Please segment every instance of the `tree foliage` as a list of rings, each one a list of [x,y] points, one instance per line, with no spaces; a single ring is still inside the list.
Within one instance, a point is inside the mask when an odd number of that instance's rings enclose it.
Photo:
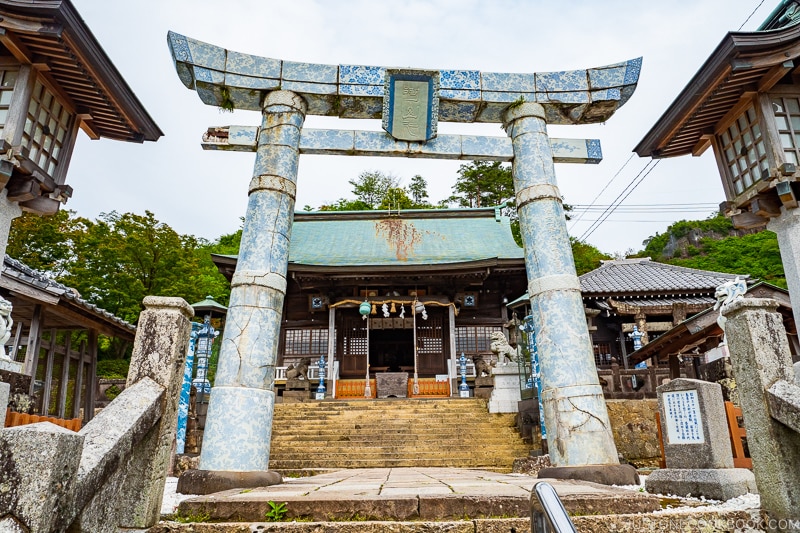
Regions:
[[[420,175],[413,176],[409,187],[401,187],[399,178],[385,174],[380,171],[368,171],[360,174],[357,178],[349,180],[354,198],[341,198],[333,202],[320,206],[319,211],[350,211],[388,209],[396,210],[401,209],[422,209],[435,207],[428,203],[427,181]]]
[[[584,274],[599,267],[602,260],[608,260],[613,258],[602,252],[592,245],[578,239],[571,237],[570,242],[574,259],[576,271],[579,276]]]
[[[453,188],[453,195],[448,199],[448,203],[460,206],[473,208],[497,206],[505,202],[511,202],[514,198],[514,188],[511,168],[499,162],[472,161],[468,164],[461,165],[458,171],[459,176]]]
[[[95,222],[66,211],[49,218],[26,214],[12,223],[7,252],[53,279],[76,289],[84,299],[130,322],[137,322],[146,295],[180,296],[192,304],[210,294],[226,302],[229,291],[227,282],[212,263],[210,257],[211,244],[190,235],[180,235],[166,224],[159,222],[149,210],[143,215],[115,212],[103,213]]]
[[[655,261],[704,270],[738,274],[746,274],[784,288],[787,286],[776,235],[769,230],[740,236],[729,220],[718,214],[705,220],[693,221],[682,220],[669,226],[664,234],[657,233],[644,242],[645,248],[636,255],[640,257],[649,256]]]

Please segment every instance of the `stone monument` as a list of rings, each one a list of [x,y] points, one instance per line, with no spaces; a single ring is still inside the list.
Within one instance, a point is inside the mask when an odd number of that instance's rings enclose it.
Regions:
[[[654,471],[646,480],[646,491],[654,493],[700,496],[717,500],[727,500],[748,493],[757,493],[754,475],[748,469],[734,468],[730,439],[720,384],[691,379],[679,378],[657,388],[658,398],[667,468]]]
[[[204,148],[256,152],[236,272],[232,279],[228,321],[221,347],[216,386],[212,389],[200,468],[209,471],[265,471],[268,467],[274,403],[274,379],[297,181],[300,154],[392,156],[468,160],[512,161],[517,208],[525,251],[528,288],[541,358],[544,412],[552,442],[552,459],[563,477],[586,477],[586,465],[616,473],[602,478],[617,483],[632,483],[636,473],[620,466],[594,359],[553,163],[558,162],[599,162],[601,155],[598,140],[549,138],[547,124],[573,125],[605,122],[630,98],[638,81],[642,58],[602,67],[572,71],[521,74],[455,70],[417,70],[358,65],[327,65],[284,61],[236,52],[169,32],[168,41],[179,79],[207,104],[229,109],[244,109],[262,112],[261,126],[213,127]],[[310,114],[383,121],[384,132],[304,129],[305,117]],[[508,137],[438,134],[437,121],[502,124]]]

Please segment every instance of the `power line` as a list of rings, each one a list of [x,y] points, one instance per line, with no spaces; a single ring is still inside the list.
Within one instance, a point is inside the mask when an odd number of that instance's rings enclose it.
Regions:
[[[737,31],[741,31],[741,30],[744,26],[756,12],[763,4],[765,0],[761,0],[761,1],[750,14],[740,26]]]
[[[635,154],[633,152],[628,159],[619,169],[609,181],[603,188],[595,197],[589,205],[590,206],[594,205],[598,199],[613,182],[619,175],[632,159]],[[583,216],[581,214],[572,224],[569,229],[571,230],[580,220]]]
[[[593,221],[591,225],[578,240],[583,240],[589,237],[612,213],[618,209],[620,204],[633,192],[643,180],[658,164],[661,160],[657,160],[648,170],[648,167],[653,161],[652,158],[643,168],[631,182],[603,212],[599,218]],[[634,154],[631,155],[604,187],[595,197],[589,205],[580,214],[573,222],[569,229],[571,230],[595,204],[597,200],[603,193],[619,175],[632,159]],[[763,4],[765,0],[761,0],[740,26],[740,31],[744,26]],[[680,211],[683,212],[696,212],[694,211]],[[645,172],[641,178],[638,177]],[[626,195],[619,199],[624,194]]]
[[[660,159],[654,162],[651,158],[639,172],[601,215],[599,219],[592,224],[581,236],[578,240],[582,241],[589,237],[611,213],[613,213],[617,206],[629,196],[649,173],[660,163]]]

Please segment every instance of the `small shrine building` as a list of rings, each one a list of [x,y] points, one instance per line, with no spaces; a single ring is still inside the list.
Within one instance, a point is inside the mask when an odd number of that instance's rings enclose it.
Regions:
[[[455,361],[457,357],[491,356],[491,333],[502,332],[508,320],[505,303],[525,289],[527,283],[522,249],[514,241],[508,219],[497,208],[389,211],[331,212],[295,213],[289,256],[288,285],[280,333],[278,368],[297,363],[306,357],[314,363],[322,356],[337,365],[340,380],[361,380],[351,395],[362,396],[368,363],[371,375],[391,370],[417,374],[424,384],[439,380],[440,386],[422,387],[430,395],[450,395],[448,380],[442,376],[456,377]],[[220,271],[230,279],[235,269],[236,256],[213,256]],[[358,311],[366,300],[369,307],[368,320]],[[416,368],[414,342],[416,338]]]

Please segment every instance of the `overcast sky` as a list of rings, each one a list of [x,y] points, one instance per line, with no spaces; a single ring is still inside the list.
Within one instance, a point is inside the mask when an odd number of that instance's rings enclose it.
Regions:
[[[454,68],[498,72],[541,72],[590,68],[644,56],[639,86],[631,99],[604,125],[550,127],[551,137],[600,138],[605,161],[598,165],[558,164],[556,169],[559,185],[567,204],[589,204],[612,181],[596,203],[610,205],[648,162],[635,156],[620,172],[635,147],[729,30],[754,30],[778,4],[778,0],[749,0],[636,1],[380,0],[140,0],[125,2],[102,0],[72,0],[115,65],[165,134],[158,142],[141,145],[104,140],[93,141],[81,133],[69,170],[68,182],[76,191],[66,206],[91,219],[107,211],[143,213],[147,209],[177,231],[211,239],[236,230],[244,213],[255,154],[202,151],[201,135],[210,125],[260,125],[259,113],[238,111],[230,115],[205,104],[177,78],[165,39],[168,30],[233,50],[277,59],[330,64],[356,64],[437,69]],[[628,197],[622,206],[695,203],[695,212],[620,209],[585,239],[607,253],[640,250],[642,241],[677,220],[705,218],[724,197],[712,152],[699,158],[685,157],[662,161]],[[398,176],[405,186],[415,173],[426,177],[432,202],[450,196],[460,162],[411,159],[322,156],[302,156],[299,169],[297,208],[320,205],[350,195],[348,180],[367,170],[378,170]],[[380,130],[380,121],[308,117],[305,126],[317,128]],[[439,132],[505,136],[498,125],[461,125],[440,123]],[[600,214],[594,211],[570,227],[571,236],[581,237]]]

